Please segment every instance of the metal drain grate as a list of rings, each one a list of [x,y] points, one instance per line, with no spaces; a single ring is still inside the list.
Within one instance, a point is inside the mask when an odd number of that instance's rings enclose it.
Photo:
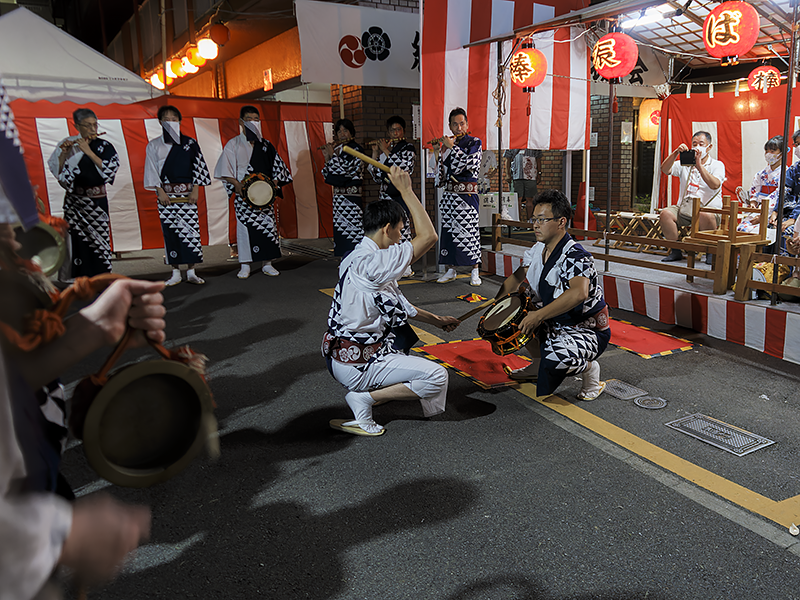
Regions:
[[[695,414],[667,423],[667,426],[700,440],[739,456],[742,456],[775,443],[774,441],[752,433],[701,414]]]
[[[648,409],[660,409],[666,407],[667,401],[662,398],[658,397],[648,396],[641,396],[634,399],[634,403],[638,406]]]
[[[610,394],[615,397],[622,400],[630,400],[639,396],[647,395],[646,391],[627,383],[617,379],[610,379],[606,381],[605,392]]]

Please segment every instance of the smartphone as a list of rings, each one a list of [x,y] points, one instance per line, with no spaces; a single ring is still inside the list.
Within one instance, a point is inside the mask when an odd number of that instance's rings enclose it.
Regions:
[[[680,156],[679,160],[681,165],[696,165],[696,156],[693,150],[686,151],[680,152]]]

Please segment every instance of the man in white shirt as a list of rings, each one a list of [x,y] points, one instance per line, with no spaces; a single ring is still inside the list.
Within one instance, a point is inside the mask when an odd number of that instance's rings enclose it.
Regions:
[[[695,165],[682,165],[676,162],[681,152],[690,150],[683,142],[663,161],[660,172],[680,178],[679,204],[663,209],[660,214],[660,223],[665,240],[678,241],[678,228],[691,225],[693,199],[699,198],[701,206],[712,208],[722,208],[721,186],[725,179],[725,167],[722,162],[711,157],[710,150],[713,145],[711,135],[704,131],[698,131],[693,136],[691,142],[695,157]],[[715,230],[719,223],[719,216],[706,213],[699,213],[699,230]],[[671,262],[681,260],[683,255],[680,249],[673,249],[661,262]]]
[[[436,242],[438,237],[427,213],[412,190],[410,174],[392,165],[389,180],[401,194],[415,225],[416,235],[412,240],[400,243],[405,215],[400,204],[392,200],[380,200],[370,203],[364,211],[364,239],[339,265],[339,277],[328,319],[328,329],[323,339],[322,350],[332,376],[349,390],[345,400],[356,418],[350,421],[339,419],[330,421],[331,428],[362,436],[378,436],[386,431],[372,419],[372,405],[393,400],[420,400],[426,418],[444,412],[448,385],[448,373],[442,366],[418,356],[408,356],[408,350],[417,340],[407,319],[412,318],[451,331],[460,323],[454,316],[441,317],[414,306],[403,296],[397,281],[411,264],[421,258]]]

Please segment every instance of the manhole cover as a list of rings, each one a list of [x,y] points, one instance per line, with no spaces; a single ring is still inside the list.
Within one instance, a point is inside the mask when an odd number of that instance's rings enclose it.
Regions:
[[[667,423],[667,426],[734,454],[738,456],[742,456],[775,443],[774,441],[731,425],[701,414],[695,414]]]
[[[610,379],[606,381],[605,392],[610,394],[615,397],[622,400],[629,400],[640,396],[647,395],[646,391],[627,383],[617,379]]]
[[[667,404],[666,400],[658,397],[648,396],[641,396],[634,399],[634,403],[638,406],[648,409],[659,409],[664,408]]]

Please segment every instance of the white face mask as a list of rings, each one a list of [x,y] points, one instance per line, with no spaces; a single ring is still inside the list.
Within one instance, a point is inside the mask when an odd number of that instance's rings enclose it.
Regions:
[[[796,146],[794,149],[794,156],[798,159],[800,159],[800,146]]]
[[[692,150],[699,150],[700,152],[700,159],[706,158],[705,157],[708,151],[708,148],[704,146],[696,146],[692,148],[694,149]]]
[[[769,166],[773,166],[780,161],[780,155],[778,154],[765,153],[765,159],[767,163]]]
[[[243,121],[245,127],[249,129],[252,133],[256,135],[260,141],[263,137],[261,127],[261,121]]]
[[[180,122],[172,121],[161,121],[162,127],[165,129],[176,144],[180,144]]]

